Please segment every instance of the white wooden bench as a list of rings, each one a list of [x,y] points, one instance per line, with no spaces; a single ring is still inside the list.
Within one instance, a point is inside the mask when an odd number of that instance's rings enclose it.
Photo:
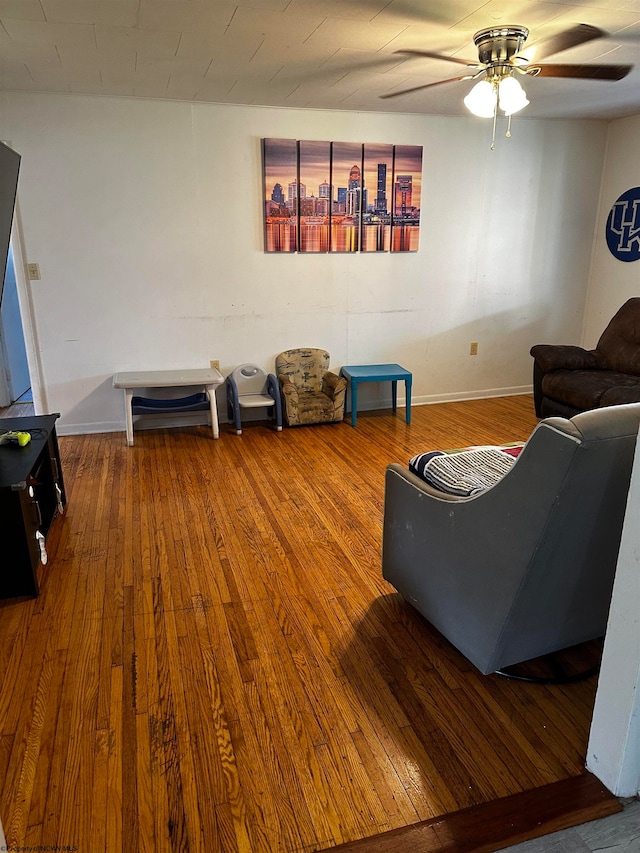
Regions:
[[[148,411],[179,413],[209,409],[210,413],[213,438],[219,438],[219,428],[215,394],[215,389],[225,381],[222,375],[216,368],[201,369],[171,370],[128,372],[116,373],[113,377],[113,387],[123,389],[125,397],[126,435],[128,447],[133,445],[134,389],[187,387],[203,389],[206,399],[202,405],[192,402],[179,405],[184,398],[161,401],[149,398],[141,398],[138,409],[142,408]]]

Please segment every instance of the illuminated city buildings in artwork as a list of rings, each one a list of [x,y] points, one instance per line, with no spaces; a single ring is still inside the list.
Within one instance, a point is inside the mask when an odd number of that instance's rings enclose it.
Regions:
[[[412,175],[399,175],[394,185],[394,215],[399,217],[406,218],[408,212],[413,210],[412,205]]]
[[[387,166],[384,162],[377,165],[377,189],[374,207],[374,213],[378,215],[383,215],[387,213],[386,179],[387,171]]]
[[[419,236],[422,159],[422,147],[347,143],[299,142],[294,162],[291,140],[265,140],[265,219],[266,251],[333,252],[417,251]],[[282,168],[286,161],[288,172]]]

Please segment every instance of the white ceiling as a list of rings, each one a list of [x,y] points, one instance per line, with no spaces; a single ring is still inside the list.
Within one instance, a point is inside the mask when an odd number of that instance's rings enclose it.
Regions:
[[[383,101],[379,95],[464,74],[463,66],[436,59],[408,58],[394,54],[399,50],[426,50],[476,61],[478,56],[472,40],[475,31],[497,24],[524,24],[531,32],[527,45],[578,23],[595,24],[609,36],[553,56],[552,63],[624,63],[636,66],[623,81],[611,82],[542,78],[523,81],[531,103],[521,116],[614,118],[640,113],[640,0],[584,0],[579,5],[565,0],[380,0],[185,0],[0,0],[0,89],[11,91],[58,92],[304,108],[456,115],[467,114],[461,100],[473,84],[466,80]]]

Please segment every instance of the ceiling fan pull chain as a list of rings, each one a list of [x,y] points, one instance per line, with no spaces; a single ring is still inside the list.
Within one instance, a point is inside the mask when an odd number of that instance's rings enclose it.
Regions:
[[[496,98],[496,103],[494,108],[493,119],[493,130],[492,137],[491,150],[494,150],[495,146],[496,127],[497,117],[497,108],[498,110],[497,102]]]
[[[508,122],[506,134],[505,134],[507,138],[511,138],[511,114],[509,114],[508,118]]]

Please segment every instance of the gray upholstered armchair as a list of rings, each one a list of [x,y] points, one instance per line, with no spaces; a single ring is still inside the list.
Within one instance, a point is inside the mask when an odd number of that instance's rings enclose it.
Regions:
[[[389,465],[386,474],[382,568],[384,577],[484,674],[604,635],[608,613],[640,418],[640,402],[588,411],[570,419],[550,418],[539,423],[508,473],[491,488],[472,497],[457,497],[439,491],[398,464]]]
[[[297,348],[280,353],[276,358],[276,373],[282,393],[285,419],[288,426],[342,421],[344,416],[344,406],[347,383],[345,379],[329,371],[330,356],[328,352],[322,349],[308,348]]]

